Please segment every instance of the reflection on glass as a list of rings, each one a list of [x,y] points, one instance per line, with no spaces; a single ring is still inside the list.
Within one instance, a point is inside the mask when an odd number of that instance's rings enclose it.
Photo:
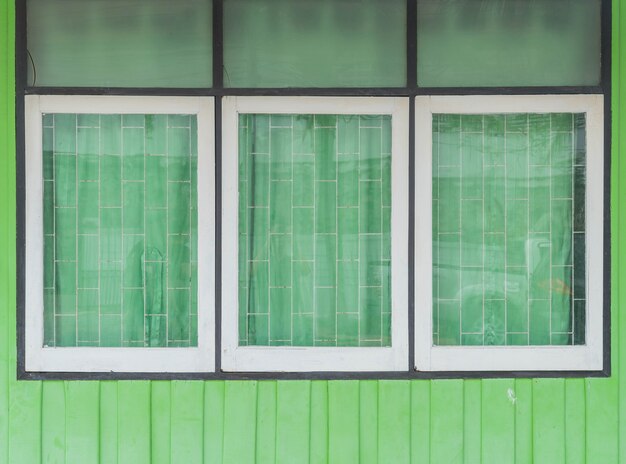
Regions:
[[[391,346],[390,250],[391,194],[391,118],[387,116],[317,115],[296,114],[291,115],[246,114],[239,118],[239,345],[340,346]]]
[[[598,85],[600,78],[600,0],[418,0],[417,56],[419,85],[423,87],[468,86],[539,86]]]
[[[40,86],[103,86],[126,87],[206,87],[212,85],[212,25],[211,0],[69,0],[27,0],[28,18],[28,48],[32,57],[29,67],[28,84]]]
[[[435,345],[576,345],[585,343],[585,114],[506,114],[472,115],[434,114],[433,119],[433,335]]]
[[[399,0],[225,0],[224,5],[224,84],[228,87],[348,87],[371,86],[404,86],[406,81],[406,1]]]
[[[43,116],[44,226],[44,345],[61,347],[84,346],[118,347],[184,347],[197,345],[197,256],[196,117],[192,115],[142,115],[48,114]]]

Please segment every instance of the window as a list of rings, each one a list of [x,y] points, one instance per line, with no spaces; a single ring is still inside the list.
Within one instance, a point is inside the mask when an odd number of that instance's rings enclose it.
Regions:
[[[603,238],[603,108],[601,96],[479,96],[475,97],[421,97],[416,99],[417,152],[423,155],[416,171],[416,211],[424,212],[416,229],[416,293],[425,296],[416,303],[416,367],[421,370],[593,370],[602,368]]]
[[[602,376],[610,373],[610,98],[611,6],[609,0],[512,0],[504,2],[413,0],[177,0],[65,0],[61,2],[29,0],[16,3],[18,366],[19,378],[190,378],[213,379],[270,378],[425,378],[503,376]]]
[[[213,225],[212,99],[189,98],[28,96],[26,100],[27,127],[26,168],[27,175],[26,296],[26,369],[36,371],[190,372],[212,370],[213,360]]]
[[[407,325],[408,183],[408,100],[403,98],[299,98],[228,97],[224,99],[222,285],[224,298],[222,369],[236,371],[332,371],[406,370],[408,363]]]

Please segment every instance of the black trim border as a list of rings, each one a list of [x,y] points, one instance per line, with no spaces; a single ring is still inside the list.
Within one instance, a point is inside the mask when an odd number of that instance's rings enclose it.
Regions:
[[[15,28],[16,32],[15,49],[15,63],[16,71],[15,86],[15,101],[16,157],[15,161],[16,169],[16,302],[17,307],[16,322],[17,364],[17,379],[26,378],[25,363],[25,220],[25,131],[24,90],[27,78],[26,13],[26,0],[15,0]]]
[[[223,20],[224,0],[213,0],[213,88],[120,88],[98,87],[32,87],[27,84],[27,0],[15,0],[15,14],[16,36],[15,47],[16,85],[15,89],[16,137],[16,280],[17,316],[16,321],[17,379],[22,380],[281,380],[449,379],[610,377],[611,373],[611,204],[611,77],[612,0],[601,0],[601,84],[597,86],[517,87],[449,87],[433,88],[417,86],[417,0],[407,0],[406,49],[406,87],[375,88],[225,88],[223,80]],[[216,224],[215,352],[216,372],[197,373],[45,372],[26,372],[25,366],[25,141],[24,96],[29,94],[46,95],[138,95],[161,96],[215,96],[215,146],[216,180],[215,204]],[[604,258],[603,281],[603,369],[598,371],[480,371],[422,372],[414,370],[415,346],[414,320],[414,198],[415,180],[413,175],[415,164],[415,95],[537,95],[542,94],[599,94],[604,96]],[[408,272],[409,284],[408,330],[409,334],[409,363],[406,371],[388,372],[272,372],[230,373],[221,371],[221,198],[221,158],[222,136],[221,97],[226,95],[241,96],[404,96],[410,99],[409,126],[409,266]]]

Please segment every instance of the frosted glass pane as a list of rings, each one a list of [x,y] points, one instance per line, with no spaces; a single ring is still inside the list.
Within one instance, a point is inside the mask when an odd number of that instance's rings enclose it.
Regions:
[[[156,347],[197,347],[197,191],[196,180],[197,150],[194,142],[197,138],[196,115],[149,115],[47,114],[43,120],[44,216],[44,340],[45,346]]]
[[[364,86],[404,86],[406,79],[406,1],[399,0],[225,0],[224,5],[224,85],[232,87],[325,87]]]
[[[336,346],[391,346],[390,252],[391,196],[391,118],[387,116],[327,115],[272,115],[250,114],[239,117],[239,345]]]
[[[420,86],[542,86],[565,85],[597,85],[600,79],[600,0],[422,0],[418,0],[418,81]]]
[[[28,45],[35,67],[29,63],[28,84],[40,86],[102,86],[125,87],[206,87],[212,85],[212,23],[211,0],[28,0]]]
[[[433,336],[436,345],[579,345],[585,343],[585,114],[433,115]]]

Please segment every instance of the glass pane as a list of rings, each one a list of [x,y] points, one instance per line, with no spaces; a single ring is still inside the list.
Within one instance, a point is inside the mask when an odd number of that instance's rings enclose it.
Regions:
[[[585,114],[547,114],[433,115],[433,336],[436,345],[578,345],[585,343]]]
[[[404,86],[406,81],[406,2],[402,0],[307,0],[303,1],[283,0],[224,0],[224,84],[228,87],[314,87]]]
[[[239,117],[239,337],[241,345],[340,346],[391,346],[390,254],[391,194],[391,120],[390,116],[309,115],[305,114],[283,115],[250,114]]]
[[[28,48],[32,57],[29,67],[28,84],[40,86],[103,86],[126,87],[206,87],[212,85],[212,20],[210,0],[89,0],[28,0]]]
[[[542,86],[565,85],[597,85],[600,79],[600,0],[490,0],[418,0],[418,81],[420,86]]]
[[[197,197],[196,193],[197,131],[195,115],[149,115],[49,114],[43,116],[44,216],[44,342],[46,346],[157,347],[197,346]]]

